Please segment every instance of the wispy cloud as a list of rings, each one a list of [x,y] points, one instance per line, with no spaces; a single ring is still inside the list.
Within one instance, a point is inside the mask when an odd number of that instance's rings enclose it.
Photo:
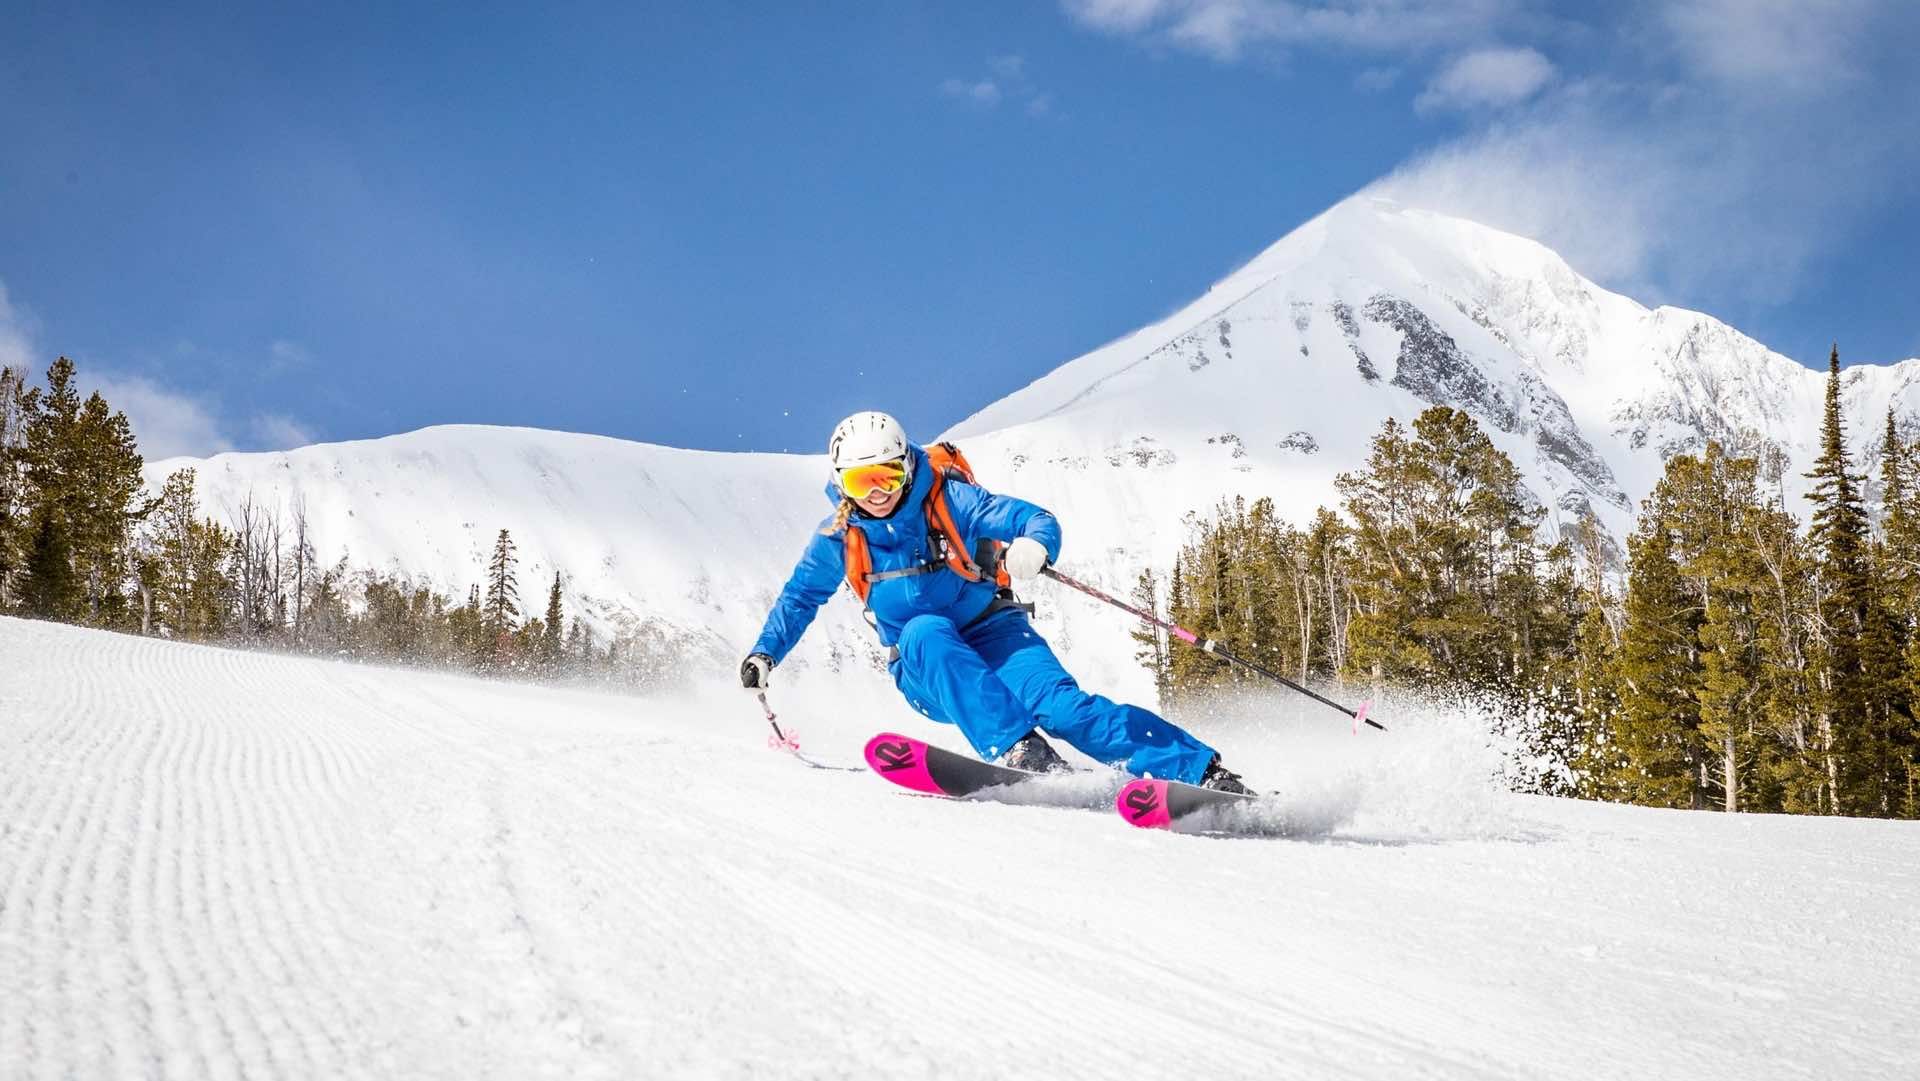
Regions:
[[[1747,93],[1792,97],[1816,93],[1867,74],[1849,59],[1861,54],[1880,15],[1890,6],[1874,0],[1677,0],[1662,7],[1661,16],[1674,47],[1695,70],[1720,83]],[[1907,36],[1902,47],[1910,50],[1916,42]]]
[[[1651,41],[1620,33],[1633,47],[1597,73],[1555,86],[1527,104],[1399,168],[1375,187],[1386,194],[1534,236],[1563,253],[1584,272],[1653,300],[1723,287],[1760,304],[1791,296],[1811,262],[1837,249],[1868,209],[1883,204],[1920,172],[1920,141],[1903,137],[1920,96],[1920,75],[1900,49],[1865,44],[1920,40],[1920,5],[1852,0],[1821,5],[1820,19],[1782,18],[1804,34],[1808,55],[1829,59],[1846,50],[1845,73],[1823,80],[1783,41],[1777,28],[1752,29],[1727,0],[1695,0],[1664,7],[1666,33]]]
[[[98,390],[112,407],[125,413],[136,435],[142,455],[149,461],[177,457],[203,457],[231,451],[266,451],[292,449],[319,441],[312,427],[285,413],[266,412],[248,416],[227,415],[216,398],[171,387],[145,375],[81,368],[80,381],[90,389]]]
[[[287,414],[267,413],[235,419],[226,416],[215,398],[170,387],[148,375],[118,371],[80,362],[77,381],[82,392],[99,392],[112,408],[126,414],[143,457],[149,461],[182,456],[201,457],[233,450],[278,450],[311,444],[317,440],[313,429]],[[32,315],[11,300],[4,282],[0,282],[0,365],[26,373],[30,382],[39,383],[53,357],[38,348]],[[268,367],[304,365],[311,359],[306,350],[287,340],[270,343],[265,363]],[[183,343],[174,350],[193,348]]]
[[[318,441],[315,433],[306,425],[287,415],[270,413],[256,416],[248,423],[256,450],[283,450],[309,445]]]
[[[963,98],[982,105],[991,106],[998,104],[1002,96],[999,86],[994,80],[986,79],[971,81],[949,78],[943,82],[941,88],[943,93],[950,97]]]
[[[312,360],[310,352],[298,343],[283,339],[270,342],[265,370],[275,374],[306,367]]]
[[[1081,24],[1106,33],[1138,37],[1230,61],[1258,47],[1325,47],[1372,52],[1425,52],[1488,40],[1497,26],[1512,23],[1534,6],[1522,0],[1320,0],[1312,3],[1284,0],[1061,0],[1066,13]]]
[[[1553,79],[1556,68],[1544,55],[1532,48],[1492,48],[1472,51],[1456,58],[1441,69],[1414,102],[1416,110],[1424,112],[1446,109],[1470,110],[1479,108],[1512,106],[1530,99]]]
[[[1354,85],[1356,89],[1370,93],[1379,93],[1391,89],[1399,80],[1402,73],[1398,67],[1374,67],[1365,69],[1355,76]]]
[[[993,108],[1005,102],[1019,107],[1028,115],[1037,117],[1053,114],[1052,96],[1040,90],[1027,73],[1025,59],[1018,55],[1003,55],[988,58],[986,74],[971,78],[948,78],[941,83],[940,90],[944,96],[969,102],[980,107]]]
[[[1410,106],[1424,115],[1457,112],[1467,128],[1371,185],[1377,192],[1535,237],[1608,284],[1654,299],[1724,287],[1759,304],[1786,298],[1814,261],[1846,241],[1846,233],[1920,174],[1920,140],[1908,138],[1920,92],[1920,69],[1909,54],[1920,37],[1920,5],[1906,0],[1639,0],[1591,9],[1584,24],[1554,15],[1533,0],[1475,0],[1434,4],[1400,0],[1061,0],[1066,14],[1085,27],[1155,47],[1187,50],[1229,64],[1252,54],[1314,49],[1364,64],[1355,90],[1375,93],[1404,84]]]
[[[33,354],[30,335],[30,317],[11,302],[5,283],[0,281],[0,367],[13,368],[16,372],[32,370]]]
[[[203,399],[167,388],[143,376],[81,369],[80,381],[99,391],[112,407],[127,414],[143,457],[150,461],[181,456],[201,457],[238,449],[224,430],[211,404]]]

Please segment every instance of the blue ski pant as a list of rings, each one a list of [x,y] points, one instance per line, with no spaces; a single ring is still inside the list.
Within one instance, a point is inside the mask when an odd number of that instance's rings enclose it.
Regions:
[[[1099,762],[1118,765],[1133,774],[1197,784],[1215,753],[1211,747],[1150,711],[1084,692],[1030,624],[1023,610],[1003,609],[964,629],[948,618],[925,614],[907,621],[897,641],[899,654],[889,667],[897,687],[917,711],[938,722],[956,724],[982,759],[995,759],[1034,727],[1064,741]]]

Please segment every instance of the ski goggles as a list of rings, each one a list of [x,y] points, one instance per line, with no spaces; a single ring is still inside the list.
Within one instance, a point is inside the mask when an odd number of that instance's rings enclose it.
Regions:
[[[875,491],[890,493],[900,490],[905,484],[908,476],[904,460],[859,465],[839,471],[839,483],[842,490],[849,498],[856,500],[864,499]]]

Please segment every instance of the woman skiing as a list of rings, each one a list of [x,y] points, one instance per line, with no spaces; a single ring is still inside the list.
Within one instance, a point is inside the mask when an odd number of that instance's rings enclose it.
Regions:
[[[930,451],[908,442],[902,426],[888,414],[863,411],[839,423],[828,444],[833,476],[826,493],[836,509],[809,542],[740,670],[742,687],[758,692],[843,580],[861,597],[883,645],[890,647],[889,672],[913,708],[937,722],[956,724],[981,758],[1042,773],[1065,765],[1041,733],[1056,736],[1099,762],[1119,765],[1129,772],[1241,793],[1249,791],[1208,745],[1148,710],[1084,692],[1059,662],[990,565],[990,542],[1004,542],[998,565],[1012,580],[1029,581],[1058,555],[1062,536],[1056,518],[1033,503],[989,492],[968,481],[964,467],[949,468],[948,447]]]

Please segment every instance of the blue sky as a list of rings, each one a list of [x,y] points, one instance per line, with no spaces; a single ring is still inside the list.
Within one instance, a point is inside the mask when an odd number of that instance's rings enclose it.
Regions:
[[[0,57],[0,362],[73,357],[132,415],[150,454],[272,448],[457,422],[525,424],[714,449],[813,450],[845,411],[880,406],[928,435],[1088,349],[1166,313],[1306,219],[1367,184],[1539,237],[1588,274],[1639,299],[1708,310],[1799,360],[1819,363],[1833,338],[1852,362],[1920,355],[1916,279],[1920,5],[1870,1],[1690,0],[1581,6],[1514,0],[1071,0],[1063,3],[348,5],[250,12],[179,5],[10,4]]]

